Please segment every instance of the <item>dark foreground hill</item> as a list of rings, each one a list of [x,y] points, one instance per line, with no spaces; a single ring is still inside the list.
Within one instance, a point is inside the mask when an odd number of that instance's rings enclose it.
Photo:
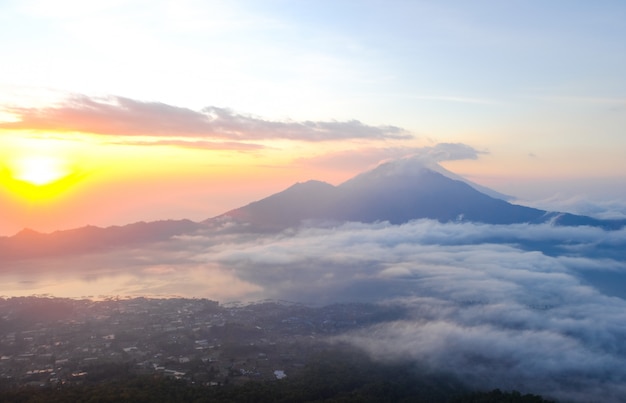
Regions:
[[[344,403],[379,402],[409,402],[490,403],[494,402],[523,403],[551,403],[538,395],[496,390],[489,392],[470,392],[468,388],[451,376],[417,371],[413,364],[381,364],[372,361],[359,352],[342,350],[335,348],[321,353],[303,368],[299,374],[279,380],[270,381],[248,380],[224,384],[211,384],[161,376],[139,376],[132,373],[128,366],[108,367],[106,372],[99,372],[99,376],[108,375],[105,379],[86,379],[82,384],[42,387],[0,388],[0,402],[22,403],[49,402],[131,402],[137,403],[160,402],[205,402],[209,403],[232,402],[340,402]],[[97,373],[97,367],[89,369]]]
[[[445,380],[432,377],[421,379],[412,376],[408,371],[401,373],[397,370],[387,370],[369,367],[370,374],[352,373],[347,378],[345,373],[339,374],[322,367],[324,377],[320,378],[316,372],[295,380],[285,380],[261,383],[252,381],[241,385],[218,386],[192,385],[184,381],[162,377],[143,377],[131,376],[118,381],[85,384],[58,388],[34,387],[0,390],[0,402],[14,403],[65,402],[86,402],[115,403],[122,402],[145,403],[161,402],[176,403],[197,402],[195,403],[270,402],[275,403],[308,402],[329,403],[398,402],[487,403],[555,403],[534,394],[523,394],[516,391],[510,392],[503,392],[498,389],[488,392],[469,392],[449,391],[451,385]],[[358,370],[363,368],[347,368],[351,370]]]

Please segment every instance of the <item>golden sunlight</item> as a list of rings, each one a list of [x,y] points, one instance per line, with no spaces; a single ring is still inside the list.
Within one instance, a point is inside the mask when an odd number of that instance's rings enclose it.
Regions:
[[[38,186],[47,185],[62,179],[71,173],[64,162],[58,158],[47,156],[26,156],[16,160],[12,169],[12,175],[14,179],[26,182]]]
[[[14,195],[31,202],[46,203],[52,199],[64,193],[76,183],[81,177],[71,168],[67,162],[59,157],[40,155],[30,155],[15,158],[6,163],[4,168],[0,173],[0,185]]]
[[[87,142],[59,136],[53,138],[43,134],[30,133],[29,135],[17,134],[9,132],[0,133],[4,134],[0,140],[0,187],[15,197],[29,202],[42,203],[48,203],[70,190],[84,175],[78,172],[84,172],[83,156],[87,154],[84,146]]]

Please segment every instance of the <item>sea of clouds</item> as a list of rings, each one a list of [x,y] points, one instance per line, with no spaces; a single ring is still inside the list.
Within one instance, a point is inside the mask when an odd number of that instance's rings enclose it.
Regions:
[[[257,233],[226,224],[164,242],[88,255],[18,262],[2,277],[8,293],[51,294],[69,293],[72,289],[97,294],[201,297],[223,301],[253,301],[267,298],[297,301],[316,305],[356,301],[403,305],[408,315],[400,320],[382,322],[365,329],[341,335],[337,339],[361,347],[378,360],[413,360],[429,370],[451,372],[474,386],[520,390],[570,401],[621,401],[626,394],[626,302],[622,288],[626,275],[626,230],[608,232],[598,228],[519,224],[505,226],[465,223],[443,223],[421,219],[403,225],[350,223],[306,226],[277,233]]]

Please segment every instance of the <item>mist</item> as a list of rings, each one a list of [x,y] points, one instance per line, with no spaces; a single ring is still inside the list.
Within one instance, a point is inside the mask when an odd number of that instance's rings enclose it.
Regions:
[[[606,231],[598,228],[539,225],[491,225],[420,220],[401,225],[348,223],[339,225],[320,224],[274,233],[255,233],[228,223],[161,242],[91,254],[10,262],[1,275],[4,295],[45,294],[94,298],[105,295],[132,296],[177,296],[215,299],[223,302],[280,299],[316,305],[355,301],[403,305],[409,314],[404,318],[338,337],[361,348],[380,361],[411,359],[430,370],[449,372],[476,387],[517,389],[565,400],[584,401],[603,395],[603,401],[619,401],[626,393],[626,305],[621,287],[607,287],[626,278],[626,230]]]

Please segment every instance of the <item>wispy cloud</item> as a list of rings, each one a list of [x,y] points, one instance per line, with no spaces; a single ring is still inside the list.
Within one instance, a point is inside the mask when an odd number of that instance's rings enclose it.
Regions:
[[[559,194],[554,195],[543,199],[530,201],[526,200],[519,200],[520,204],[528,205],[550,211],[566,211],[577,214],[586,215],[603,219],[621,219],[626,218],[626,203],[623,199],[617,198],[610,200],[596,200],[592,197],[587,195],[575,195],[575,196]]]
[[[230,141],[218,142],[220,141],[194,140],[163,140],[147,141],[127,140],[125,141],[119,141],[120,144],[128,145],[149,146],[153,145],[156,146],[174,146],[184,148],[216,150],[235,150],[242,151],[257,150],[266,148],[265,146],[258,144],[242,142]]]
[[[602,105],[617,109],[626,109],[626,98],[620,97],[606,97],[598,96],[576,95],[569,95],[547,94],[545,95],[541,95],[531,96],[527,97],[537,100],[555,103],[569,103],[593,105]]]
[[[283,139],[313,142],[358,139],[383,140],[390,139],[409,139],[413,137],[408,131],[395,126],[369,126],[357,120],[343,121],[272,121],[237,113],[229,109],[211,106],[198,111],[157,102],[145,102],[117,96],[102,98],[95,98],[82,95],[76,95],[59,105],[41,108],[13,107],[8,106],[3,108],[5,112],[14,116],[17,120],[0,123],[0,129],[42,130],[55,131],[80,132],[104,135],[127,136],[191,137],[206,139],[218,139],[234,141],[257,141],[271,139]]]
[[[387,160],[393,160],[408,157],[417,157],[434,162],[450,161],[455,160],[473,160],[478,159],[480,155],[489,153],[486,151],[480,151],[466,144],[460,143],[439,143],[433,146],[417,147],[376,147],[362,148],[357,151],[345,150],[328,153],[314,157],[297,159],[295,163],[307,166],[313,166],[317,168],[330,168],[353,171],[354,170],[362,170],[377,164],[382,161]]]
[[[626,106],[626,98],[597,97],[581,96],[549,96],[542,98],[548,100],[560,101],[579,102],[587,103],[604,104],[614,104],[619,105]]]
[[[437,162],[457,160],[473,160],[478,159],[479,155],[489,153],[486,151],[480,151],[466,144],[460,143],[439,143],[431,147],[424,147],[421,152],[426,154]]]
[[[496,100],[484,98],[480,98],[459,96],[432,96],[426,95],[422,96],[418,95],[409,95],[411,99],[427,101],[444,102],[463,103],[467,104],[471,104],[494,105],[502,102]]]

